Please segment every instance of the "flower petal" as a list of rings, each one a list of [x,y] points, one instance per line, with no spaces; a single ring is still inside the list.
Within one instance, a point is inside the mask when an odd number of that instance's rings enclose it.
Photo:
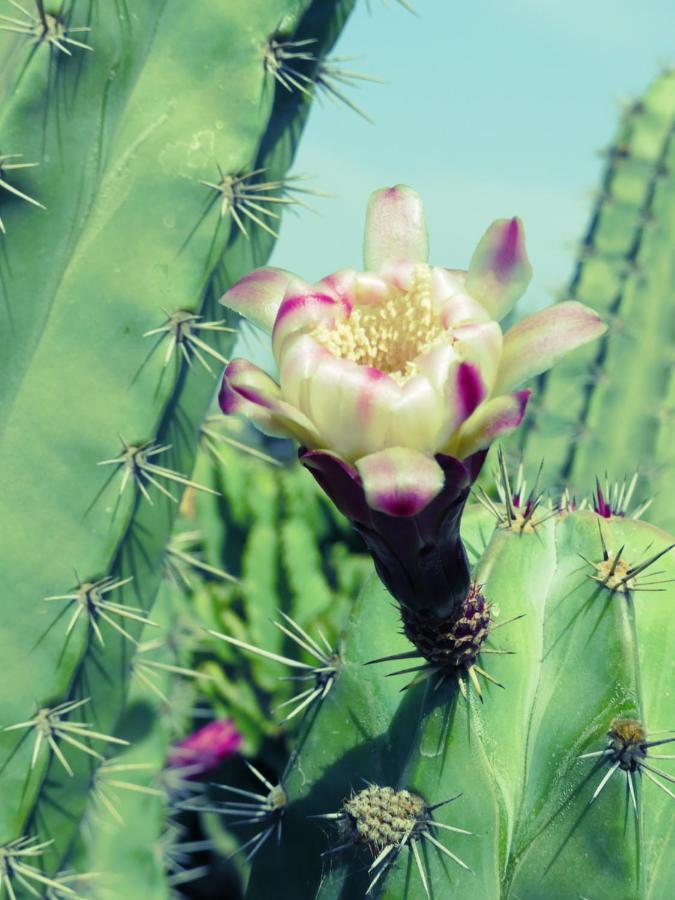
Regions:
[[[315,287],[316,291],[330,295],[339,300],[351,301],[350,300],[354,290],[354,285],[357,278],[357,274],[355,270],[350,268],[341,270],[326,276],[317,283]]]
[[[496,391],[504,393],[526,380],[547,370],[563,355],[602,335],[607,327],[593,310],[575,301],[568,301],[551,306],[524,319],[507,332],[504,338],[503,352],[497,377]]]
[[[356,469],[331,451],[312,450],[310,451],[301,451],[299,455],[300,462],[309,470],[319,485],[343,514],[349,518],[363,524],[370,523],[372,512],[366,503],[361,480]]]
[[[484,387],[484,395],[491,394],[499,367],[502,353],[503,341],[501,329],[498,323],[491,321],[474,323],[467,323],[452,329],[452,335],[454,342],[454,346],[461,358],[473,365],[480,374]]]
[[[388,265],[403,262],[426,263],[428,255],[428,241],[426,224],[422,205],[419,195],[408,186],[399,185],[391,188],[385,188],[374,192],[369,199],[366,221],[364,248],[365,269],[378,271]]]
[[[469,267],[466,284],[467,291],[492,314],[493,318],[499,320],[505,316],[519,297],[525,292],[532,275],[532,271],[525,249],[523,226],[519,218],[496,220],[488,229],[476,248]]]
[[[442,400],[442,411],[435,416],[436,430],[433,451],[445,446],[453,434],[461,425],[490,394],[496,375],[501,349],[501,332],[498,324],[491,321],[460,326],[452,332],[454,340],[453,344],[440,342],[418,358],[416,363],[420,371],[429,381]],[[432,418],[425,408],[420,413],[420,417]],[[430,449],[416,443],[417,449]],[[396,442],[409,444],[409,441],[400,440]],[[417,429],[411,422],[408,428]]]
[[[330,449],[347,460],[352,460],[393,443],[390,434],[394,408],[400,397],[401,387],[381,370],[359,365],[353,361],[337,358],[307,335],[299,335],[288,342],[281,364],[281,382],[284,392],[312,422],[321,436],[321,447]]]
[[[226,367],[219,395],[220,408],[226,415],[238,413],[248,418],[260,431],[271,436],[295,439],[305,446],[314,447],[319,445],[319,435],[311,422],[297,409],[282,399],[281,390],[272,379],[256,366],[244,359],[234,359]]]
[[[388,432],[388,441],[384,446],[405,446],[423,453],[434,453],[448,430],[454,430],[455,424],[452,420],[452,411],[446,402],[443,393],[435,390],[429,378],[423,375],[416,375],[407,379],[399,388],[399,396],[394,404],[387,410]],[[372,447],[371,452],[378,448]]]
[[[465,321],[486,321],[492,318],[487,310],[473,297],[469,295],[465,289],[466,272],[459,270],[452,270],[439,267],[432,267],[432,296],[434,304],[440,315],[443,326],[447,328],[460,324]]]
[[[351,310],[351,303],[345,297],[338,298],[330,294],[310,288],[304,291],[291,292],[283,299],[277,314],[272,333],[272,345],[275,358],[279,366],[285,342],[292,335],[314,329],[322,324],[326,324],[347,317]]]
[[[356,467],[362,480],[368,504],[372,508],[392,516],[406,517],[415,515],[425,508],[442,490],[444,485],[444,472],[433,457],[404,447],[394,447],[360,458],[356,463]]]
[[[437,389],[426,374],[414,375],[401,385],[385,372],[334,356],[309,335],[300,334],[288,339],[279,369],[283,395],[310,419],[321,436],[321,447],[329,447],[346,460],[353,460],[388,447],[403,445],[430,454],[453,432],[468,414],[459,415],[447,398],[446,383],[441,383]],[[442,377],[444,368],[448,371],[456,370],[461,361],[449,346],[446,353],[451,359],[439,361],[437,377]],[[457,376],[453,373],[447,376],[453,385]]]
[[[415,363],[416,367],[429,381],[433,387],[441,396],[445,397],[449,390],[454,390],[455,384],[456,372],[461,362],[462,358],[450,340],[441,340],[416,358]]]
[[[457,372],[457,395],[459,408],[463,421],[470,417],[485,397],[485,388],[480,373],[476,367],[469,362],[463,361],[460,365]]]
[[[450,449],[452,453],[460,459],[464,459],[482,449],[487,448],[495,438],[508,434],[521,424],[530,394],[529,389],[509,395],[496,397],[480,405],[473,414],[464,424],[460,430],[458,438],[453,441]]]
[[[220,299],[220,303],[245,317],[265,330],[271,332],[280,305],[289,285],[294,282],[299,282],[296,276],[284,270],[270,267],[255,269],[239,281]]]
[[[357,306],[366,306],[386,302],[392,294],[392,286],[391,281],[378,273],[364,272],[357,275],[355,279],[353,297],[354,301]]]

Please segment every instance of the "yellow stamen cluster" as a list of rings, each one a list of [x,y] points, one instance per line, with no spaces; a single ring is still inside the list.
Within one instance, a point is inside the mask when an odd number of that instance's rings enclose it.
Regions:
[[[403,382],[417,371],[414,360],[448,332],[442,325],[434,308],[431,291],[431,272],[427,266],[420,266],[416,271],[411,289],[405,293],[396,292],[385,302],[356,307],[348,319],[330,326],[321,325],[312,336],[336,357],[351,360],[361,365],[376,368],[387,373],[399,382]]]

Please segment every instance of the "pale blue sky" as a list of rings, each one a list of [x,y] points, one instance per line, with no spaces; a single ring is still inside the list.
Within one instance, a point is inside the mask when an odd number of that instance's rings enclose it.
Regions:
[[[271,263],[296,271],[312,281],[344,265],[360,266],[364,207],[370,191],[385,184],[408,183],[423,196],[430,228],[432,261],[454,267],[465,267],[478,238],[493,218],[517,214],[523,218],[535,277],[525,302],[530,306],[546,306],[570,274],[575,247],[587,222],[590,203],[603,164],[597,150],[607,145],[615,128],[621,101],[641,93],[660,68],[675,61],[675,5],[672,0],[463,0],[412,0],[420,15],[412,16],[393,0],[359,1],[334,54],[358,57],[346,66],[387,80],[385,85],[365,84],[350,95],[376,120],[371,126],[350,110],[325,100],[313,109],[293,171],[314,175],[316,187],[336,196],[315,201],[320,215],[287,216]]]
[[[535,278],[518,308],[522,311],[548,305],[567,282],[604,162],[600,154],[614,134],[621,105],[640,94],[663,66],[675,63],[675,0],[412,0],[420,15],[412,16],[394,0],[359,1],[333,55],[357,57],[344,67],[384,79],[385,85],[364,83],[350,95],[375,120],[372,126],[349,109],[326,100],[313,106],[293,171],[314,176],[313,186],[334,196],[312,200],[319,214],[286,215],[271,264],[295,271],[311,282],[341,267],[360,267],[365,205],[370,192],[380,186],[406,182],[423,196],[429,225],[432,262],[464,269],[480,236],[493,219],[517,214],[523,219]],[[267,343],[248,334],[239,351],[274,371]]]

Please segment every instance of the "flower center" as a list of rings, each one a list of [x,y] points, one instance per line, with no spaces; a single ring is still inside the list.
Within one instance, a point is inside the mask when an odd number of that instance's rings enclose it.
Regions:
[[[415,362],[418,356],[427,350],[442,336],[447,336],[447,331],[440,322],[433,305],[431,289],[431,270],[426,266],[419,266],[415,273],[410,291],[397,293],[384,302],[368,304],[354,308],[348,319],[331,325],[321,325],[312,336],[336,357],[349,360],[387,373],[401,383],[418,371]]]

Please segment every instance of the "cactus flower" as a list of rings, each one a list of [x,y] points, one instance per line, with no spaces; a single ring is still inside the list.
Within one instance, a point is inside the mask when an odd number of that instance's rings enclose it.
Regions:
[[[217,768],[220,763],[237,753],[241,747],[242,739],[233,722],[229,720],[215,720],[192,733],[171,748],[168,758],[168,765],[172,767],[183,767],[194,768],[195,773],[200,772],[207,772]]]
[[[345,268],[311,286],[285,270],[258,268],[232,287],[221,301],[271,333],[280,384],[245,359],[234,359],[226,368],[219,399],[223,413],[243,413],[265,434],[295,438],[301,446],[301,460],[365,538],[383,580],[401,602],[417,605],[444,593],[454,599],[466,593],[468,571],[455,589],[447,586],[447,569],[466,568],[456,526],[472,480],[476,479],[490,442],[513,431],[522,421],[530,391],[521,387],[524,381],[550,368],[561,355],[601,335],[606,327],[593,311],[576,302],[561,303],[530,316],[503,334],[499,323],[527,287],[531,276],[520,219],[496,220],[481,239],[466,272],[427,265],[427,230],[419,196],[410,188],[401,186],[376,191],[369,200],[364,247],[365,273]]]

